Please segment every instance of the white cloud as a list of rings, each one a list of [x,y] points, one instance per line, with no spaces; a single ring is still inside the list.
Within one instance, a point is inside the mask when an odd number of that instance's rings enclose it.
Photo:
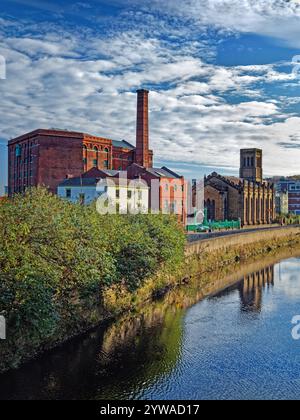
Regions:
[[[294,76],[279,71],[275,65],[224,67],[205,63],[194,51],[194,46],[177,49],[155,37],[147,38],[136,31],[119,34],[109,38],[67,33],[62,40],[51,31],[40,36],[27,34],[22,38],[15,36],[1,39],[0,52],[7,60],[7,80],[0,81],[1,137],[8,139],[39,127],[45,128],[56,127],[83,131],[112,138],[125,138],[134,143],[135,136],[136,88],[153,86],[150,98],[151,110],[151,144],[158,159],[195,163],[216,167],[238,168],[240,147],[263,147],[265,154],[265,166],[267,173],[274,174],[299,173],[300,149],[295,148],[292,152],[287,146],[299,130],[300,118],[284,114],[280,106],[283,100],[271,101],[263,95],[261,84],[295,82]],[[225,98],[227,94],[246,97],[241,103],[231,103]]]
[[[254,33],[272,37],[291,46],[300,47],[300,5],[298,1],[294,0],[163,0],[152,0],[150,6],[148,0],[130,0],[129,3],[141,7],[142,3],[147,11],[149,8],[163,14],[189,19],[202,27],[205,25],[218,27],[227,30],[240,33]],[[127,0],[120,0],[117,2],[125,4]]]

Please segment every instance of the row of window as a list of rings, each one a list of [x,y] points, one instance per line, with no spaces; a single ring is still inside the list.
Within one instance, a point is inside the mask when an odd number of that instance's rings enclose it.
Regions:
[[[19,144],[16,145],[14,149],[14,153],[16,157],[21,157],[23,153],[23,155],[27,155],[35,145],[34,143],[24,143],[23,145]]]
[[[109,148],[100,146],[99,147],[95,146],[94,147],[91,145],[89,150],[91,150],[95,152],[101,152],[108,153],[110,152]],[[88,151],[88,147],[85,145],[84,144],[83,149],[86,151]]]
[[[130,199],[133,197],[133,191],[129,190],[127,192],[127,198]],[[138,200],[142,200],[143,196],[143,192],[142,191],[138,191]],[[120,190],[116,190],[116,198],[119,199],[120,197]]]
[[[109,161],[107,160],[106,159],[103,163],[104,169],[109,169]],[[99,163],[100,162],[96,159],[95,158],[92,162],[93,167],[98,167]],[[83,162],[85,166],[86,164],[87,166],[88,160],[87,158],[83,158]]]
[[[172,183],[171,187],[169,183],[166,183],[164,187],[164,189],[167,193],[169,191],[170,187],[175,189],[174,190],[176,193],[180,187],[180,185],[179,187],[176,183],[175,185],[173,184]],[[184,186],[182,184],[181,188],[181,191],[184,192]]]
[[[165,200],[164,203],[164,210],[172,213],[176,213],[181,210],[183,209],[184,205],[184,201],[174,201],[170,203],[168,200]]]

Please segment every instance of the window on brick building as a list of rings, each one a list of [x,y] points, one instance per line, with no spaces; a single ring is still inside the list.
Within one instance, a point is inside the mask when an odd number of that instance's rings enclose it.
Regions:
[[[98,161],[99,160],[95,159],[93,161],[93,166],[96,167],[98,166]]]
[[[110,161],[106,160],[104,162],[104,167],[105,169],[109,169],[109,162]]]
[[[17,145],[15,151],[16,158],[17,157],[21,157],[22,150],[20,145]]]

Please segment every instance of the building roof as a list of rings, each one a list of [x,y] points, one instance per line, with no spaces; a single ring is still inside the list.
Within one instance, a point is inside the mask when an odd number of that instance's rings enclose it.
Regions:
[[[261,183],[257,183],[250,181],[245,180],[241,178],[230,176],[223,176],[215,172],[212,173],[212,174],[205,178],[205,185],[209,184],[210,185],[215,184],[213,180],[215,178],[220,180],[224,182],[229,186],[241,191],[244,187],[244,183],[247,182],[258,185],[268,185],[272,188],[274,184],[266,181],[262,181]]]
[[[147,168],[147,171],[153,175],[154,175],[160,178],[165,178],[178,179],[182,178],[181,176],[171,170],[166,167],[161,167],[163,168]]]
[[[243,180],[237,177],[223,176],[215,172],[212,173],[212,174],[208,176],[205,180],[205,184],[207,185],[208,184],[214,186],[216,185],[213,180],[215,178],[220,180],[226,183],[227,185],[239,190],[241,190],[243,187]]]
[[[223,186],[213,182],[214,181],[211,181],[207,184],[206,185],[208,186],[212,188],[213,188],[221,193],[229,192],[228,191],[228,187]]]
[[[135,146],[134,146],[125,140],[120,141],[114,140],[112,140],[112,142],[113,146],[119,148],[123,148],[133,150],[135,149]]]
[[[244,181],[240,178],[232,176],[227,176],[224,178],[226,178],[231,182],[234,184],[239,185]]]
[[[65,180],[59,184],[59,187],[80,187],[95,186],[98,184],[99,180],[99,178],[89,178],[77,177],[75,178],[70,178]]]
[[[119,173],[119,171],[115,170],[101,169],[101,170],[95,167],[93,168],[92,168],[88,171],[82,174],[82,178],[99,178],[114,177],[118,175]]]
[[[64,180],[63,182],[59,184],[59,187],[67,188],[78,187],[97,187],[100,181],[105,181],[106,179],[107,178],[103,177],[98,178],[98,177],[89,178],[75,177],[77,178],[72,178]],[[149,187],[143,183],[143,181],[137,178],[138,179],[126,179],[127,182],[126,185],[129,184],[133,185],[133,183],[139,184],[138,185],[138,187],[141,188],[148,189]],[[112,177],[109,181],[113,181],[115,185],[119,185],[120,181],[120,177]]]
[[[93,135],[87,133],[74,131],[70,131],[65,129],[53,128],[48,129],[37,129],[28,133],[22,135],[10,140],[8,144],[12,144],[16,142],[22,141],[29,138],[33,138],[39,136],[53,136],[65,138],[74,138],[83,139],[87,137],[93,139],[91,138],[102,140],[107,140],[111,142],[114,147],[132,150],[134,150],[135,146],[125,140],[120,141]]]

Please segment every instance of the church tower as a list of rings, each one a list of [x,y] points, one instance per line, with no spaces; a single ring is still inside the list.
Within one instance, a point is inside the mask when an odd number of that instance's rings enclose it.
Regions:
[[[263,160],[263,153],[261,149],[242,149],[240,156],[240,178],[248,181],[261,183],[263,180],[263,166],[262,168]]]

